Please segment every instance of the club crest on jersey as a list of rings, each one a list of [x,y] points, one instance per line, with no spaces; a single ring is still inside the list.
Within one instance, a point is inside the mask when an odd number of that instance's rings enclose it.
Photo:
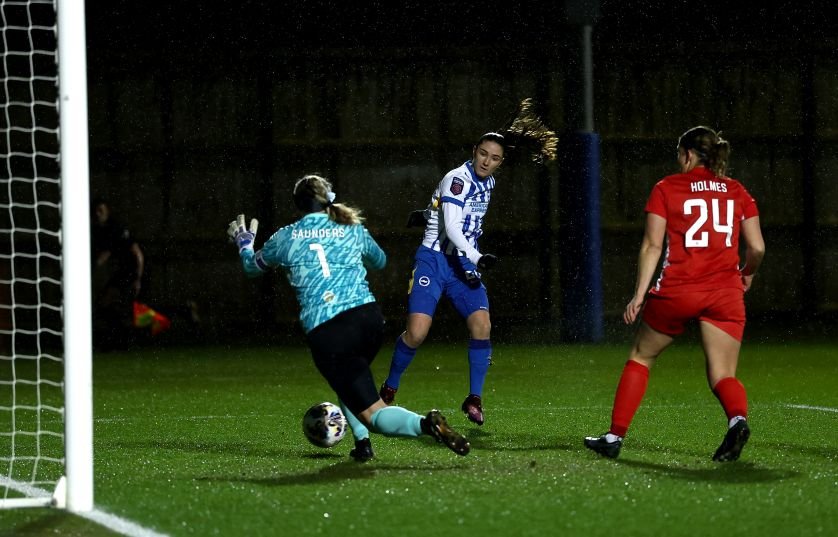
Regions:
[[[452,181],[450,188],[450,190],[454,195],[458,195],[462,193],[464,185],[464,180],[455,177]]]
[[[427,287],[430,283],[430,278],[426,276],[421,276],[418,281],[419,285],[423,287]]]

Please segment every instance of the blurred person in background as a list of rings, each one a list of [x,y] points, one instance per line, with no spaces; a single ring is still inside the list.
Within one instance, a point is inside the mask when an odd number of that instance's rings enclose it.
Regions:
[[[687,322],[698,321],[705,356],[707,381],[726,414],[728,428],[723,440],[713,456],[713,461],[736,461],[750,436],[747,397],[744,385],[735,377],[746,319],[744,293],[750,289],[765,252],[756,202],[739,182],[725,175],[731,145],[710,128],[699,126],[686,131],[678,140],[676,157],[681,172],[665,177],[654,186],[645,207],[646,217],[645,231],[639,253],[635,291],[622,316],[628,325],[640,318],[641,322],[617,387],[612,410],[611,427],[605,435],[583,439],[586,447],[606,457],[615,458],[619,455],[624,438],[645,393],[651,368],[660,354],[683,332]],[[665,256],[659,277],[650,290],[651,281],[663,251]],[[741,266],[739,246],[740,235],[744,242],[744,262]]]
[[[97,348],[125,347],[131,339],[134,317],[133,303],[137,300],[141,292],[145,266],[145,257],[143,251],[131,232],[114,214],[111,206],[105,199],[97,198],[92,202],[91,237],[93,305],[93,321],[94,343]]]

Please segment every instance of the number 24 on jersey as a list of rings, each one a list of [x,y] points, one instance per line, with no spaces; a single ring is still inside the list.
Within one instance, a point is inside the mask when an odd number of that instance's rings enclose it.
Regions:
[[[713,231],[725,234],[725,245],[730,248],[732,244],[734,209],[734,201],[730,199],[726,200],[725,214],[721,215],[720,200],[715,198],[711,200],[711,205],[708,212],[707,200],[699,198],[685,200],[683,207],[684,215],[697,214],[697,218],[687,231],[685,237],[685,247],[707,247],[709,243],[709,231],[700,231],[708,219],[708,213],[712,212]]]

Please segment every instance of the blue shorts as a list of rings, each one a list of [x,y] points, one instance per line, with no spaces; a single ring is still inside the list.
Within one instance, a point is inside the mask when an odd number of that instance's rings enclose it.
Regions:
[[[424,246],[420,246],[415,255],[415,264],[408,289],[408,313],[423,313],[433,317],[440,298],[443,294],[447,296],[458,313],[465,319],[477,310],[489,310],[488,295],[474,264],[464,257],[447,255]]]

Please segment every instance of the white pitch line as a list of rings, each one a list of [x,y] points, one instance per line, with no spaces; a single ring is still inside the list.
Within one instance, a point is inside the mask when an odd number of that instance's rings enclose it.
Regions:
[[[102,511],[97,508],[92,511],[74,513],[108,528],[127,537],[168,537],[167,534],[163,534],[141,526],[129,520]]]
[[[793,404],[788,404],[787,407],[800,409],[813,410],[838,413],[838,408],[825,407],[805,405]]]
[[[73,514],[90,520],[126,537],[168,537],[168,535],[143,527],[131,521],[97,509],[87,512],[70,512]],[[51,495],[48,491],[28,484],[19,482],[0,476],[0,484],[23,494],[28,497],[41,498],[49,498]]]

